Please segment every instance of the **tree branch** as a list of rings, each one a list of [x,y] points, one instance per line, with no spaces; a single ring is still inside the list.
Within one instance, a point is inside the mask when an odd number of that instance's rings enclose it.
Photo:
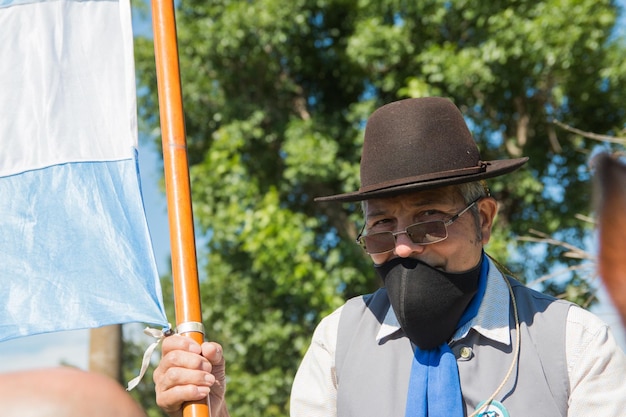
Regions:
[[[587,138],[604,142],[614,143],[619,144],[626,145],[626,137],[618,137],[598,134],[590,132],[586,132],[563,123],[555,119],[551,122],[567,131],[580,135]]]

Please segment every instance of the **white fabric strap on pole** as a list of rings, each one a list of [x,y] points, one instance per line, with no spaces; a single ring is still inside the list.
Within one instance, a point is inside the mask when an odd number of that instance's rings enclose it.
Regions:
[[[145,374],[150,363],[151,357],[154,350],[160,345],[164,338],[175,333],[169,327],[162,330],[154,329],[147,326],[145,330],[144,328],[144,333],[155,338],[157,340],[150,345],[146,350],[143,357],[140,373],[139,375],[128,382],[127,391],[130,391],[137,386]]]

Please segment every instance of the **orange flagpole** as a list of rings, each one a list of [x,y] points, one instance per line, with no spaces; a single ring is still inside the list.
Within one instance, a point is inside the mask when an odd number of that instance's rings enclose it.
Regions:
[[[152,15],[161,128],[165,179],[171,247],[172,270],[177,328],[181,334],[192,338],[200,343],[205,339],[201,324],[202,320],[191,197],[189,171],[183,110],[174,7],[173,0],[152,0]],[[201,417],[210,416],[210,411],[206,401],[183,404],[183,417]]]

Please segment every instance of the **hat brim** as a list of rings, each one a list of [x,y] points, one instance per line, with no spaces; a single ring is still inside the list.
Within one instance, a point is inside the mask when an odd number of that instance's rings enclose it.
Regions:
[[[369,190],[365,192],[359,191],[315,198],[314,202],[355,202],[377,198],[390,197],[402,194],[458,184],[473,182],[495,177],[509,173],[517,169],[523,165],[528,161],[528,157],[514,159],[504,160],[485,161],[486,167],[484,171],[477,173],[465,175],[450,176],[443,178],[438,178],[421,181],[413,181],[388,187],[382,187],[378,189]]]

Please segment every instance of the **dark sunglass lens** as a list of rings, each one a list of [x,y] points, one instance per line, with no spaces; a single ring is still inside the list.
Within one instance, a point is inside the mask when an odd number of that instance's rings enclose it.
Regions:
[[[383,232],[364,236],[362,238],[364,242],[366,251],[369,253],[373,254],[386,252],[393,249],[395,246],[395,240],[391,232]]]
[[[434,221],[430,222],[419,223],[408,227],[407,234],[414,243],[434,243],[445,239],[447,235],[446,227],[443,221]]]

